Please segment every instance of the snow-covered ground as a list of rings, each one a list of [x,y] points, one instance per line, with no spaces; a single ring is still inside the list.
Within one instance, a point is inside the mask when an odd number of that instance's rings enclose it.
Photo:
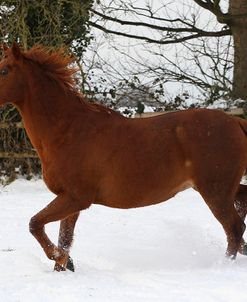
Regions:
[[[193,190],[184,191],[168,202],[158,205],[139,209],[127,210],[112,209],[100,206],[93,206],[88,210],[82,213],[77,224],[75,240],[71,255],[76,267],[76,272],[53,272],[53,264],[46,257],[38,244],[28,231],[28,225],[30,217],[47,204],[53,197],[41,180],[27,181],[20,179],[10,185],[1,188],[0,201],[0,301],[9,302],[45,302],[73,302],[83,301],[102,302],[106,301],[123,302],[212,302],[247,301],[247,288],[246,284],[247,264],[247,258],[239,255],[235,262],[227,261],[224,257],[226,242],[224,233],[221,227],[209,211],[199,195]],[[58,223],[54,223],[47,226],[47,231],[53,241],[57,242]]]

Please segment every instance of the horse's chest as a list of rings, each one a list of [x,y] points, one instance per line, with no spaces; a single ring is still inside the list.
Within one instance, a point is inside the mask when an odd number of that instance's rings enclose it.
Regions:
[[[58,195],[62,190],[62,184],[59,176],[57,172],[56,174],[55,171],[51,171],[50,169],[47,169],[43,167],[43,173],[42,171],[43,177],[43,179],[47,186],[53,193]]]
[[[57,162],[55,158],[53,160],[49,160],[49,158],[46,158],[42,163],[42,171],[43,179],[49,189],[54,193],[58,195],[63,189],[64,177],[64,170],[62,167],[62,165]]]

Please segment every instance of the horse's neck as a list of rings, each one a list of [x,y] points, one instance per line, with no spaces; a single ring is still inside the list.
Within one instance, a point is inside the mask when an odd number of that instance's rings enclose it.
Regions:
[[[48,84],[48,87],[41,86],[29,91],[22,105],[18,108],[22,116],[25,128],[32,143],[38,152],[42,149],[51,145],[51,142],[56,140],[59,145],[59,139],[63,140],[67,133],[76,116],[78,116],[78,110],[82,116],[84,112],[83,107],[79,100],[74,96],[72,92],[65,92],[61,93],[61,88],[57,85],[51,90]]]

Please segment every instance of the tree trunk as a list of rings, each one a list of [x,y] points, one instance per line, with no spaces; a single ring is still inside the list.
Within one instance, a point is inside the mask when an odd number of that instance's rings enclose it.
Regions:
[[[231,16],[231,21],[230,26],[232,31],[234,42],[234,64],[233,87],[233,97],[242,99],[247,100],[247,0],[229,0],[229,12]]]

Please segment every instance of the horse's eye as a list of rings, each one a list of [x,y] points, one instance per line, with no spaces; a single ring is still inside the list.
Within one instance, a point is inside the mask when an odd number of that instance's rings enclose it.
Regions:
[[[2,76],[6,76],[8,73],[8,69],[9,68],[5,67],[1,69],[0,70],[0,75]]]

